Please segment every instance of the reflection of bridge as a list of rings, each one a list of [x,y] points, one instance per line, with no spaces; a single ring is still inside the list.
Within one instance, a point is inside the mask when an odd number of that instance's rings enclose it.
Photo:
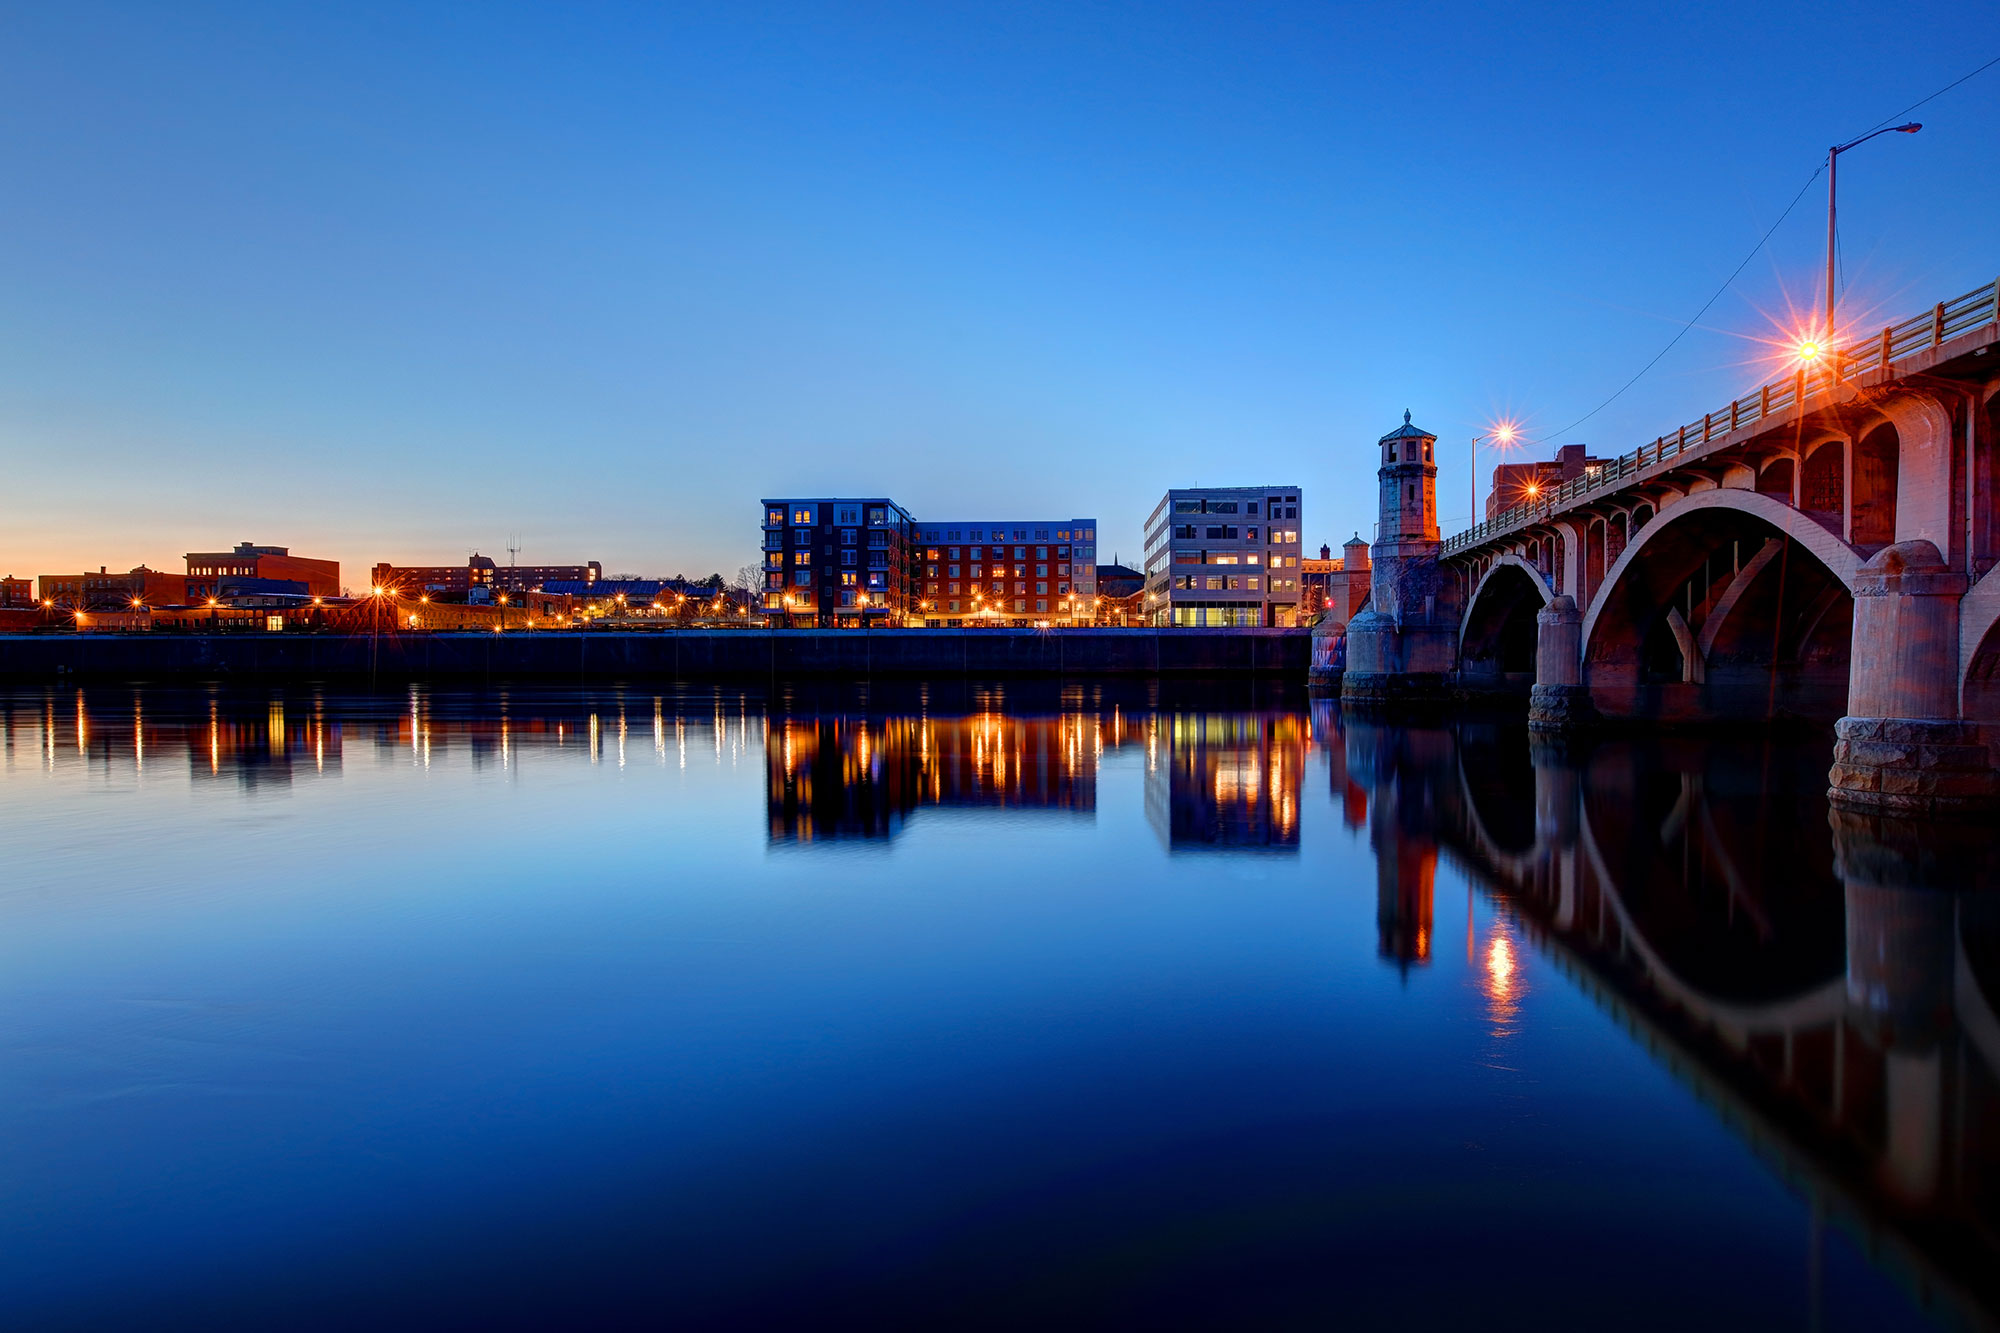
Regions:
[[[1892,820],[1835,811],[1831,830],[1816,767],[1779,748],[1616,741],[1577,756],[1492,726],[1409,730],[1338,718],[1328,707],[1314,725],[1334,732],[1332,782],[1351,813],[1365,805],[1377,862],[1383,952],[1406,963],[1428,956],[1432,909],[1429,870],[1440,854],[1459,864],[1578,985],[1713,1107],[1811,1201],[1815,1218],[1832,1218],[1895,1259],[1922,1299],[1939,1299],[1976,1323],[2000,1313],[2000,1200],[1990,1186],[2000,1168],[2000,881],[1990,839]]]
[[[1991,284],[1871,336],[1446,541],[1436,528],[1434,437],[1408,424],[1382,439],[1381,515],[1369,609],[1353,620],[1345,694],[1363,700],[1448,688],[1533,690],[1536,722],[1559,727],[1589,710],[1627,718],[1844,717],[1833,783],[1850,804],[1935,808],[1992,799],[1995,786],[1987,735],[1968,723],[2000,723],[2000,493],[2000,290]]]

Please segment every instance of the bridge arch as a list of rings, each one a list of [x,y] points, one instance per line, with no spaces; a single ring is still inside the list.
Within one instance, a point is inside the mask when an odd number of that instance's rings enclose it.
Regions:
[[[1549,575],[1531,561],[1511,552],[1493,559],[1471,594],[1459,631],[1459,667],[1463,678],[1495,686],[1505,685],[1525,691],[1533,682],[1537,631],[1535,614],[1555,598]]]
[[[1969,720],[2000,722],[2000,566],[1995,566],[1972,587],[1960,603],[1960,666],[1959,699],[1961,716]]]
[[[1691,493],[1635,532],[1591,599],[1582,624],[1583,675],[1599,707],[1615,716],[1765,716],[1773,711],[1835,717],[1845,708],[1852,591],[1863,556],[1817,521],[1771,495],[1735,487]]]

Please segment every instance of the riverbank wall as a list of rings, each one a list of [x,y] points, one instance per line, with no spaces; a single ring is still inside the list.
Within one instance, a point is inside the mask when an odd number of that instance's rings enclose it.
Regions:
[[[992,630],[913,629],[685,631],[648,633],[523,631],[502,634],[402,633],[371,635],[256,634],[188,635],[0,635],[0,680],[22,683],[64,679],[108,681],[319,680],[521,680],[909,678],[1037,676],[1184,677],[1210,675],[1306,679],[1311,637],[1306,630],[1182,629]]]

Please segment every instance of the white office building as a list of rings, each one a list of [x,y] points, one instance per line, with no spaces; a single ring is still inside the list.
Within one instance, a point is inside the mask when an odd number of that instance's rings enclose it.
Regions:
[[[1300,487],[1271,486],[1170,489],[1145,522],[1146,612],[1154,626],[1223,627],[1289,626],[1296,623],[1301,588]]]

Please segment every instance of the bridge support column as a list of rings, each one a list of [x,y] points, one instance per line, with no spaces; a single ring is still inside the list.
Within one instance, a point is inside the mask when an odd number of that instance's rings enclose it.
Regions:
[[[1310,688],[1338,691],[1341,686],[1346,666],[1347,644],[1347,627],[1346,623],[1336,624],[1328,617],[1315,626],[1312,632],[1308,683]]]
[[[1927,815],[1981,808],[2000,800],[2000,784],[1980,728],[1959,721],[1957,698],[1959,602],[1967,587],[1966,575],[1948,568],[1936,545],[1926,539],[1891,544],[1867,562],[1857,574],[1847,716],[1838,721],[1829,796],[1836,807]]]
[[[1587,724],[1594,716],[1587,687],[1582,684],[1581,653],[1581,614],[1574,598],[1561,594],[1537,613],[1537,643],[1535,683],[1532,688],[1528,724],[1532,731],[1565,731]]]

